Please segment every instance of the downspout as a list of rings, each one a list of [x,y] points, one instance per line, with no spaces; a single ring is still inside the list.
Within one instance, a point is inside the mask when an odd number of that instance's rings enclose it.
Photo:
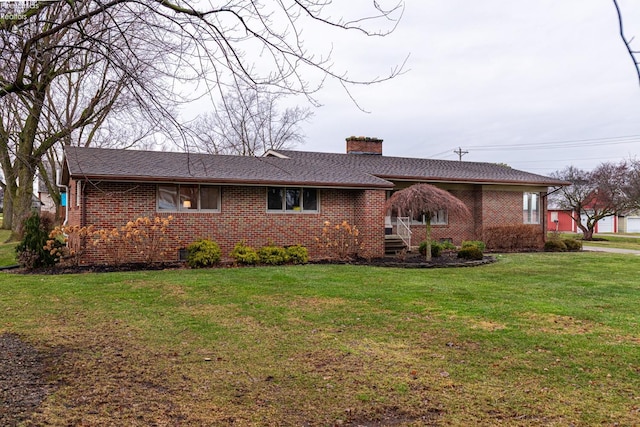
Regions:
[[[56,185],[59,187],[64,187],[66,196],[65,211],[65,218],[62,225],[65,226],[68,224],[69,210],[69,187],[66,185],[62,184],[61,179],[62,174],[60,169],[60,171],[57,171],[56,176]]]
[[[550,193],[544,193],[541,198],[543,202],[542,205],[542,235],[543,233],[542,240],[543,244],[546,243],[547,235],[547,198],[549,194]]]
[[[547,208],[548,196],[561,190],[562,188],[563,187],[559,187],[554,190],[550,192],[547,192],[542,195],[542,200],[544,201],[543,206],[542,219],[543,233],[543,243],[546,243],[547,239],[547,218],[548,210]]]
[[[76,184],[76,190],[80,192],[79,197],[80,205],[80,227],[86,227],[86,214],[87,212],[85,196],[85,185],[83,184],[84,180],[78,180]],[[79,242],[80,246],[82,252],[86,251],[87,245],[87,236],[83,236]]]
[[[77,181],[77,186],[79,186],[80,196],[79,198],[80,202],[81,215],[80,226],[85,228],[86,224],[86,214],[87,212],[85,200],[85,185],[81,184],[83,183],[82,179]]]

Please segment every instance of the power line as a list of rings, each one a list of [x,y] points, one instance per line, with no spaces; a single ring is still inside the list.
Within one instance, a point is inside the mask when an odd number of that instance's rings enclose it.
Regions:
[[[634,143],[640,143],[640,135],[626,135],[620,136],[597,138],[566,140],[543,142],[532,142],[512,144],[494,144],[470,146],[475,151],[495,151],[502,150],[519,151],[547,149],[575,148],[590,147],[605,145],[618,145]],[[450,152],[450,149],[442,152],[434,154],[429,158],[436,158]],[[454,153],[459,154],[457,150],[454,150]]]
[[[510,149],[531,149],[566,148],[590,146],[627,144],[628,143],[640,142],[640,135],[629,135],[625,136],[621,136],[601,138],[597,138],[557,141],[532,143],[532,142],[513,144],[505,144],[483,145],[472,148],[480,150],[489,150],[509,148]]]
[[[459,156],[459,161],[462,161],[463,154],[464,155],[469,153],[469,151],[465,151],[460,147],[458,147],[458,150],[454,150],[453,152]]]

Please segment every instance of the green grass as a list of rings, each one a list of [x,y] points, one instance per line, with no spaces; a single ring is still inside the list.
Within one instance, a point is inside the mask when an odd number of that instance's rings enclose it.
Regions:
[[[0,267],[12,265],[16,264],[15,251],[16,242],[9,242],[11,234],[11,230],[0,230]]]
[[[596,234],[595,236],[597,240],[583,242],[584,244],[589,246],[604,247],[624,249],[640,250],[640,236],[632,234],[625,235],[605,234]],[[566,238],[572,238],[581,239],[583,234],[567,233],[560,233],[561,237]]]
[[[634,256],[586,253],[538,254],[501,255],[498,263],[478,268],[414,270],[329,265],[48,276],[0,275],[0,331],[17,333],[43,351],[53,367],[46,375],[57,387],[32,420],[34,424],[147,425],[151,423],[195,425],[333,425],[339,420],[356,425],[527,425],[638,425],[640,420],[640,311],[640,264]]]

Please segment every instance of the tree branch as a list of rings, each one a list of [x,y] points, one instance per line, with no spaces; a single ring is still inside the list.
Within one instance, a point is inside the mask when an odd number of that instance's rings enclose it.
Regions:
[[[627,39],[624,33],[623,22],[621,11],[619,6],[617,0],[612,0],[617,13],[619,28],[619,34],[627,50],[628,54],[634,65],[639,84],[640,86],[640,62],[635,55],[640,52],[635,51],[631,48],[631,44],[633,40],[633,36],[631,39]]]

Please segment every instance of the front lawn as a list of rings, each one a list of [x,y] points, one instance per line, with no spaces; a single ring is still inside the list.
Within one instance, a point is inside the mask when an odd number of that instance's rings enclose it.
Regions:
[[[43,276],[0,274],[0,333],[16,333],[39,349],[48,365],[44,380],[54,388],[37,413],[31,415],[30,425],[238,425],[242,426],[419,425],[507,425],[511,426],[640,425],[640,262],[633,256],[587,253],[501,255],[498,263],[477,268],[441,269],[395,269],[330,265]]]
[[[0,230],[0,267],[2,267],[16,264],[16,257],[15,248],[18,242],[9,242],[11,234],[11,230]]]
[[[586,245],[600,247],[619,248],[623,249],[640,250],[640,237],[627,236],[623,235],[620,236],[608,234],[606,235],[598,235],[594,236],[599,240],[589,241],[582,242]]]
[[[619,235],[615,234],[597,234],[593,237],[597,240],[583,241],[583,245],[598,247],[640,250],[640,235],[634,234],[623,234]],[[559,236],[563,238],[571,238],[581,240],[582,238],[582,234],[570,233],[560,233]],[[555,233],[549,233],[550,238]]]

